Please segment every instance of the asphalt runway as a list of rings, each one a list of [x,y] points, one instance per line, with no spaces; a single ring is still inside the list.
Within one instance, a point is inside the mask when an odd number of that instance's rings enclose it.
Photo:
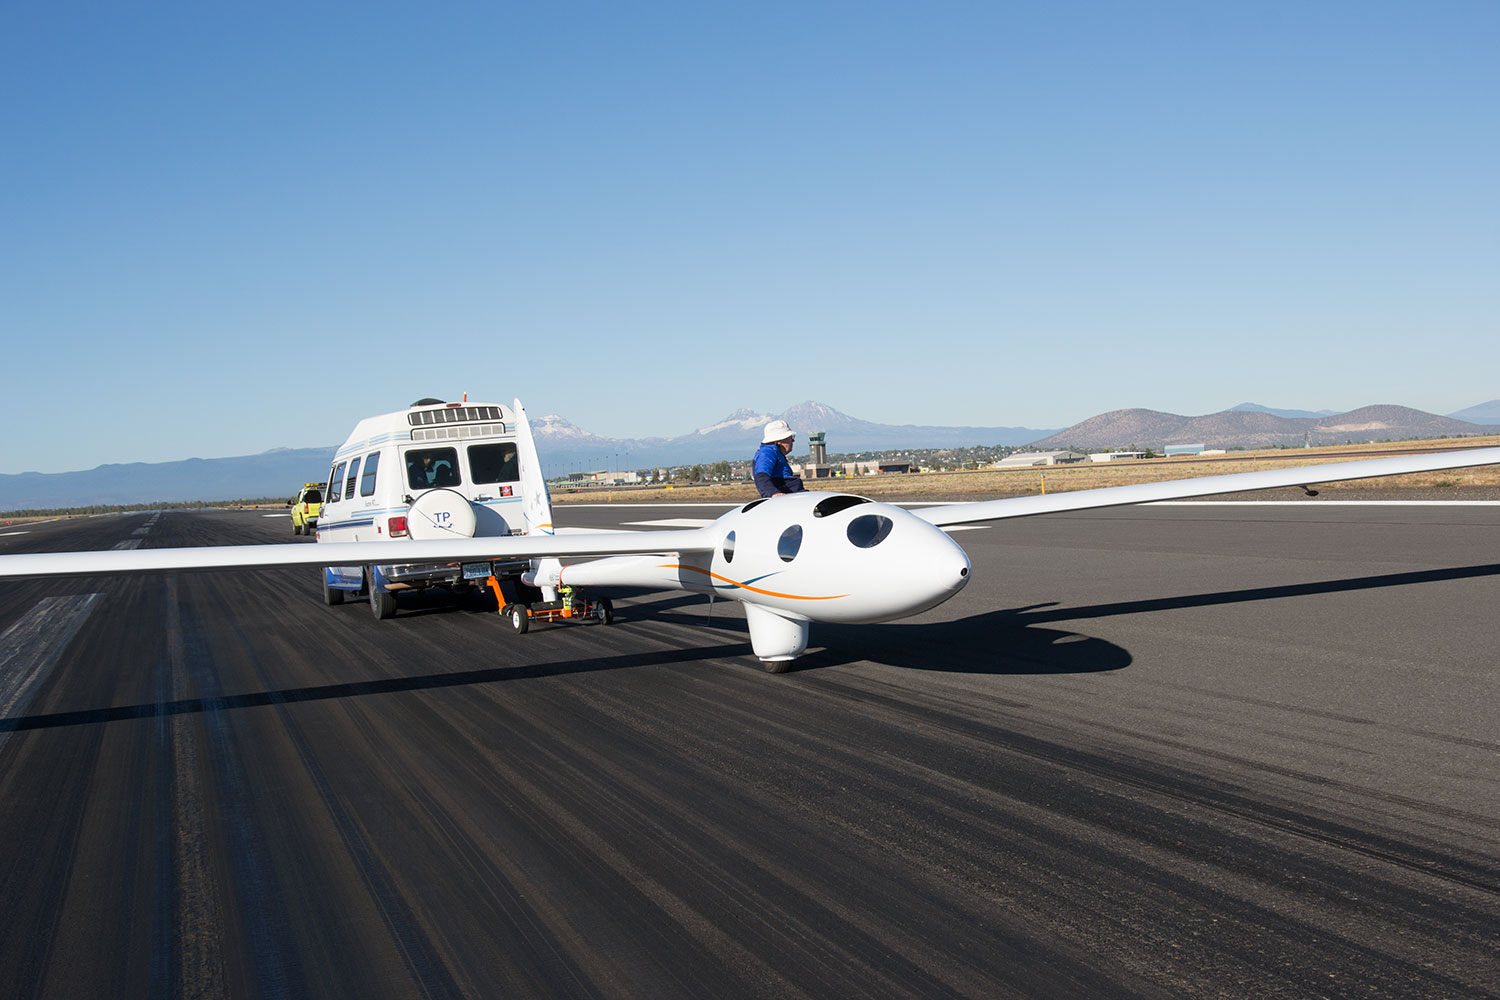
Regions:
[[[315,570],[180,574],[0,583],[0,997],[1497,997],[1500,977],[1500,506],[1358,507],[1307,502],[1280,507],[1160,506],[1030,518],[954,533],[973,558],[973,582],[953,601],[906,623],[813,629],[811,651],[785,676],[761,671],[736,604],[668,593],[617,600],[615,624],[538,626],[518,637],[489,609],[420,599],[382,623],[363,604],[323,607]],[[0,529],[0,552],[293,540],[288,520],[239,511],[119,516]],[[559,523],[592,526],[717,514],[721,509],[559,507]]]

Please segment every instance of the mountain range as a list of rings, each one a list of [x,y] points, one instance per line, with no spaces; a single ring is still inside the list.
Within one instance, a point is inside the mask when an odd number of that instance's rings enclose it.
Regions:
[[[809,432],[826,431],[829,453],[841,453],[916,448],[946,448],[996,445],[1021,446],[1056,431],[1021,427],[984,427],[881,424],[849,416],[821,403],[808,400],[780,413],[765,413],[742,407],[718,421],[683,435],[637,439],[610,439],[584,431],[557,414],[532,419],[532,425],[547,476],[573,471],[671,466],[727,460],[748,460],[760,442],[766,423],[783,418],[798,434],[797,454],[806,452]]]
[[[784,418],[798,433],[797,454],[805,454],[810,432],[825,431],[829,454],[999,445],[1089,449],[1198,443],[1213,447],[1268,447],[1500,433],[1500,399],[1444,417],[1400,406],[1370,406],[1338,415],[1327,411],[1277,410],[1247,402],[1213,415],[1190,417],[1142,409],[1126,409],[1098,415],[1064,430],[1017,427],[959,427],[878,423],[853,417],[811,400],[774,415],[742,407],[718,421],[683,435],[635,439],[611,438],[585,431],[557,414],[531,420],[546,474],[551,478],[572,471],[642,468],[749,459],[767,422]],[[0,511],[289,496],[303,483],[325,479],[335,446],[275,450],[249,456],[156,463],[111,464],[80,472],[0,474]]]
[[[1144,409],[1124,409],[1101,414],[1035,442],[1037,449],[1081,448],[1089,450],[1129,446],[1158,449],[1166,445],[1203,444],[1210,448],[1256,448],[1328,445],[1358,442],[1470,436],[1500,433],[1500,429],[1395,405],[1374,405],[1339,414],[1285,417],[1263,408],[1249,409],[1237,408],[1207,415],[1190,417]]]

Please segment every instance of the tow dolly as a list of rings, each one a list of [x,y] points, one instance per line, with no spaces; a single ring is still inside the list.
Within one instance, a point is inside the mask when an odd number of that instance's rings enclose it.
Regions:
[[[500,616],[507,619],[518,634],[526,634],[532,622],[552,622],[560,620],[586,621],[595,620],[608,626],[613,620],[613,607],[609,599],[588,597],[571,587],[558,587],[558,600],[538,603],[507,602],[499,581],[492,577],[487,582],[497,596]]]

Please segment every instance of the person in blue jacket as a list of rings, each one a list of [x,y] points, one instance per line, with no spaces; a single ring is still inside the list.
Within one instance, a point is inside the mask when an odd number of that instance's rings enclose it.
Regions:
[[[790,493],[806,491],[802,480],[794,474],[785,456],[790,452],[796,436],[785,420],[774,420],[766,425],[762,443],[754,457],[753,470],[756,486],[761,497],[772,497]]]

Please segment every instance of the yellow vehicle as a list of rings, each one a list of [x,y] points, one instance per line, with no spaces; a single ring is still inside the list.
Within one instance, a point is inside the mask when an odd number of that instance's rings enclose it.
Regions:
[[[307,483],[294,500],[290,501],[293,532],[299,535],[305,534],[310,535],[314,533],[320,516],[323,494],[325,483]]]

